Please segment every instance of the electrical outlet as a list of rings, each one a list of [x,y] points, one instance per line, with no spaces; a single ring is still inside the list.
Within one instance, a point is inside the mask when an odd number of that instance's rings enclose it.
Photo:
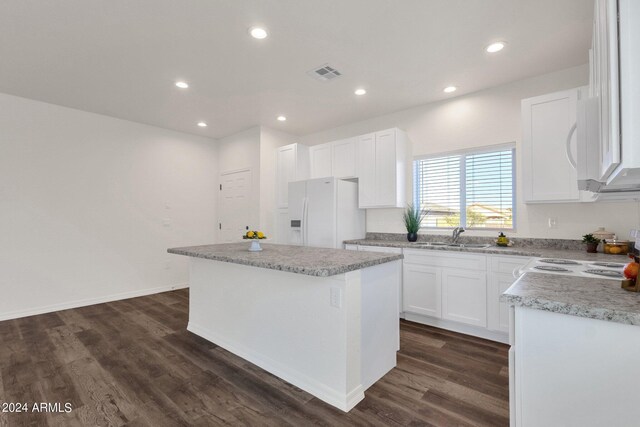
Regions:
[[[549,217],[548,220],[548,227],[551,228],[558,228],[558,221],[557,217]]]
[[[342,292],[340,288],[335,287],[331,287],[330,290],[330,304],[332,307],[341,308],[342,304]]]
[[[169,218],[163,218],[162,221],[162,225],[165,227],[170,227],[171,225],[171,219]]]

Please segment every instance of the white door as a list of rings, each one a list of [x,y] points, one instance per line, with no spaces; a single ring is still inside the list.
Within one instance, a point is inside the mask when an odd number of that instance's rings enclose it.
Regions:
[[[352,178],[357,176],[356,169],[357,138],[349,138],[342,140],[336,141],[332,143],[332,162],[331,160],[332,167],[332,171],[331,175],[340,178]]]
[[[277,203],[277,208],[286,208],[288,203],[288,183],[292,181],[296,180],[296,167],[297,149],[296,144],[292,144],[278,148],[277,155],[276,191]]]
[[[476,326],[486,327],[487,323],[487,295],[486,272],[482,271],[452,269],[446,268],[442,270],[442,315],[443,319],[451,320]]]
[[[331,144],[323,144],[314,146],[309,148],[310,160],[310,174],[311,178],[322,178],[332,176],[332,171]]]
[[[290,236],[289,238],[290,228],[289,211],[287,208],[277,209],[277,223],[276,238],[275,242],[279,244],[290,244]]]
[[[397,185],[396,162],[396,143],[394,130],[389,130],[376,133],[376,140],[375,165],[376,173],[375,183],[376,193],[376,205],[381,206],[395,206],[397,199],[396,195]]]
[[[246,170],[230,173],[222,174],[220,178],[220,210],[219,219],[220,241],[224,243],[229,242],[239,241],[246,232],[248,226],[250,227],[249,221],[251,186],[251,170]]]
[[[359,208],[375,207],[376,166],[375,134],[371,134],[363,135],[359,137],[358,146],[358,160],[359,196]]]
[[[515,279],[512,274],[502,273],[492,273],[489,285],[489,295],[488,297],[492,299],[493,304],[487,304],[491,310],[494,306],[495,313],[489,313],[489,329],[495,330],[507,333],[509,332],[509,304],[500,301],[500,296],[514,283]]]
[[[441,293],[442,283],[441,268],[403,263],[403,307],[405,312],[440,318],[442,314],[441,301]]]
[[[311,180],[307,181],[307,201],[306,224],[303,229],[306,234],[306,245],[316,247],[337,248],[336,235],[336,182],[335,178],[330,177]]]

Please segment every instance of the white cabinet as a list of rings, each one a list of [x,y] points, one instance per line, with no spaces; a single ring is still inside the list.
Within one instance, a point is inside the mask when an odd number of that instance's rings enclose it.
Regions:
[[[357,178],[356,169],[357,137],[345,139],[331,142],[310,147],[309,151],[310,157],[310,178],[321,178],[331,176],[338,178]]]
[[[505,333],[509,333],[509,308],[508,304],[500,301],[500,295],[506,291],[515,281],[518,274],[513,275],[531,259],[527,257],[491,255],[490,260],[490,271],[488,277],[488,299],[487,303],[488,317],[488,329],[491,330]]]
[[[403,306],[405,312],[440,318],[470,325],[486,327],[486,300],[487,296],[486,287],[486,256],[475,254],[463,254],[450,252],[404,249],[405,259],[403,265]]]
[[[486,327],[487,323],[487,292],[486,273],[483,271],[476,271],[470,270],[446,268],[442,270],[442,318],[475,326]]]
[[[420,265],[403,263],[403,311],[410,313],[414,313],[437,318],[442,317],[441,291],[442,292],[442,268]]]
[[[575,164],[575,134],[572,130],[577,118],[577,111],[578,89],[573,89],[522,100],[522,124],[523,128],[522,143],[523,193],[525,203],[548,202],[576,202],[580,201]]]
[[[290,244],[289,233],[291,229],[289,221],[289,210],[286,208],[277,209],[276,226],[276,230],[275,243],[282,244]]]
[[[356,164],[357,154],[357,137],[334,141],[332,144],[332,176],[340,178],[352,178],[357,177],[357,168]]]
[[[289,182],[307,179],[309,176],[309,150],[307,146],[295,143],[277,148],[276,193],[277,208],[288,208],[288,186]]]
[[[365,208],[406,207],[406,174],[408,158],[408,140],[406,134],[398,129],[395,128],[360,136],[358,140],[357,170],[359,181],[359,208]]]
[[[332,176],[332,153],[331,144],[321,144],[309,147],[310,163],[310,178],[322,178]]]

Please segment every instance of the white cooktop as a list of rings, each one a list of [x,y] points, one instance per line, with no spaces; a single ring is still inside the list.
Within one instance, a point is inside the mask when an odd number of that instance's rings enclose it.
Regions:
[[[624,278],[622,271],[626,263],[622,262],[584,261],[550,258],[535,258],[519,270],[520,275],[526,272],[532,272],[572,276],[600,278],[616,280],[621,280]]]

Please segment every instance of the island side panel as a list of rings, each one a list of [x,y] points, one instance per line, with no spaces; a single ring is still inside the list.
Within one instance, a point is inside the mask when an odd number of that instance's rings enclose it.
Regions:
[[[578,426],[637,426],[640,419],[640,407],[633,401],[638,389],[640,366],[637,361],[640,350],[640,327],[636,326],[522,307],[515,307],[515,360],[516,426],[546,426],[555,425]]]
[[[394,261],[361,270],[362,296],[362,383],[365,390],[396,366],[399,347],[399,334],[398,295],[401,261]]]
[[[361,305],[360,271],[350,272],[348,281],[345,274],[324,278],[196,258],[192,258],[190,264],[190,309],[188,330],[255,364],[340,409],[348,411],[364,397],[361,381],[360,321]],[[331,289],[339,294],[339,307],[332,306]]]

